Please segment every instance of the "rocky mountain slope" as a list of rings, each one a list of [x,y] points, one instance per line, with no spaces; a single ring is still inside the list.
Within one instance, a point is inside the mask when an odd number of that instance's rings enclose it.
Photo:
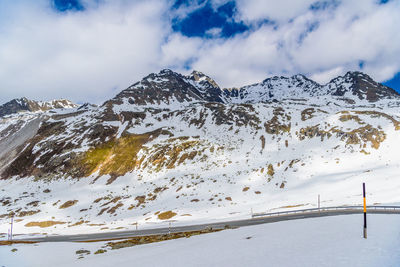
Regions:
[[[269,78],[260,83],[239,88],[222,89],[208,76],[195,71],[188,76],[164,69],[160,73],[148,75],[99,107],[87,105],[76,108],[47,111],[40,113],[19,113],[0,118],[0,218],[7,219],[13,211],[18,219],[21,232],[38,231],[36,225],[52,226],[46,232],[92,231],[126,228],[137,221],[143,228],[170,218],[178,223],[250,216],[251,210],[260,211],[300,207],[315,207],[318,193],[322,195],[324,205],[358,204],[360,200],[360,183],[366,181],[370,189],[369,201],[380,203],[399,202],[400,181],[397,177],[400,165],[395,159],[399,156],[400,98],[396,91],[373,81],[368,75],[358,72],[349,72],[325,85],[321,85],[301,75]]]
[[[45,111],[53,109],[70,108],[75,108],[79,106],[68,100],[63,99],[59,100],[48,101],[48,102],[30,100],[24,97],[19,99],[14,99],[0,106],[0,117],[21,112],[32,112]]]

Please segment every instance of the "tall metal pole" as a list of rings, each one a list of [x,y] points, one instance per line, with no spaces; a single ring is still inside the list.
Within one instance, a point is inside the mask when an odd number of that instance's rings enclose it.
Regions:
[[[363,183],[363,198],[364,214],[364,222],[363,235],[366,240],[367,237],[367,225],[366,208],[366,196],[365,183]]]

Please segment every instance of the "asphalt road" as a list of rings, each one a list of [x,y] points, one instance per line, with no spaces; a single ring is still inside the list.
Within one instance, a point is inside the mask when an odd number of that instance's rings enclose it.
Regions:
[[[362,214],[362,210],[358,209],[342,209],[338,210],[330,210],[298,212],[294,213],[274,215],[273,216],[257,217],[248,219],[231,221],[225,221],[213,223],[182,226],[175,226],[160,228],[137,230],[119,231],[88,234],[54,236],[36,238],[23,239],[25,241],[48,242],[66,242],[89,241],[98,240],[121,239],[138,236],[142,236],[160,234],[165,234],[179,232],[183,232],[201,230],[208,228],[218,229],[242,227],[247,226],[284,221],[319,217],[332,216],[355,214]],[[385,210],[369,210],[367,214],[396,214],[400,215],[400,209],[392,210]],[[14,239],[17,240],[23,240],[21,239]]]

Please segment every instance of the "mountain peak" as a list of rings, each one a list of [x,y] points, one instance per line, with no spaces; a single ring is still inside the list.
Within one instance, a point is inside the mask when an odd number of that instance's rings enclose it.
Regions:
[[[375,102],[381,99],[385,98],[389,99],[396,98],[400,97],[400,94],[394,90],[373,80],[370,76],[362,72],[358,71],[348,71],[345,75],[337,77],[333,79],[326,85],[330,90],[332,95],[337,96],[343,96],[347,95],[348,97],[355,96],[362,101],[364,99],[370,102]]]
[[[370,76],[363,72],[359,71],[349,71],[343,76],[362,76],[371,78],[370,77]]]
[[[175,74],[175,72],[170,69],[163,69],[158,73],[162,75],[163,74]]]
[[[199,71],[193,70],[191,74],[187,77],[190,79],[198,83],[207,89],[211,88],[211,87],[215,88],[220,89],[219,85],[211,78],[203,73]]]
[[[196,81],[207,78],[211,78],[210,77],[199,71],[195,70],[193,70],[189,76],[189,77],[193,77]]]

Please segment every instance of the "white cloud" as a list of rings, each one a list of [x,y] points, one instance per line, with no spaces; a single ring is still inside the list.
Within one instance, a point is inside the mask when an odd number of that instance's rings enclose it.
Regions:
[[[169,36],[167,41],[161,48],[162,54],[161,61],[161,65],[169,68],[178,69],[182,69],[185,64],[192,59],[197,57],[197,52],[199,48],[200,48],[202,44],[202,40],[199,38],[191,38],[183,36],[180,34],[173,34]]]
[[[317,0],[278,0],[280,1],[272,0],[237,0],[237,8],[241,19],[248,22],[260,20],[267,19],[279,22],[285,22],[307,11],[310,5]]]
[[[337,67],[335,68],[315,73],[310,76],[311,79],[321,84],[325,84],[329,82],[332,78],[332,77],[336,77],[344,74],[347,71],[342,67]]]
[[[149,0],[151,1],[137,1],[129,4],[118,1],[109,1],[94,9],[89,9],[84,12],[72,12],[60,15],[52,11],[48,5],[26,5],[33,8],[19,8],[13,10],[12,18],[1,22],[5,31],[0,31],[0,87],[1,93],[0,98],[2,102],[14,97],[25,96],[35,99],[67,97],[77,101],[89,101],[100,102],[112,96],[149,72],[156,71],[160,68],[159,60],[161,52],[160,47],[170,32],[169,22],[164,15],[169,7],[164,1]]]
[[[81,12],[69,12],[60,14],[53,11],[47,0],[29,1],[2,0],[0,6],[0,103],[16,97],[25,96],[35,99],[45,99],[65,97],[77,101],[102,102],[149,73],[168,67],[178,71],[187,71],[188,65],[211,76],[224,87],[239,86],[260,81],[271,75],[288,75],[303,73],[323,83],[349,70],[359,70],[359,61],[363,62],[363,70],[379,81],[390,79],[400,70],[400,36],[397,29],[400,24],[400,1],[391,1],[384,5],[378,5],[376,0],[343,1],[336,9],[313,11],[307,9],[312,1],[273,2],[252,0],[246,1],[237,0],[238,17],[242,16],[252,26],[250,30],[227,39],[219,37],[218,28],[210,31],[211,38],[186,37],[171,31],[171,0],[158,0],[118,1],[104,0],[98,4],[93,0],[84,0],[88,10]],[[180,17],[184,17],[199,6],[185,6],[178,11]],[[257,27],[255,22],[267,18],[276,20],[276,24]],[[215,9],[226,0],[217,0],[212,4]]]

